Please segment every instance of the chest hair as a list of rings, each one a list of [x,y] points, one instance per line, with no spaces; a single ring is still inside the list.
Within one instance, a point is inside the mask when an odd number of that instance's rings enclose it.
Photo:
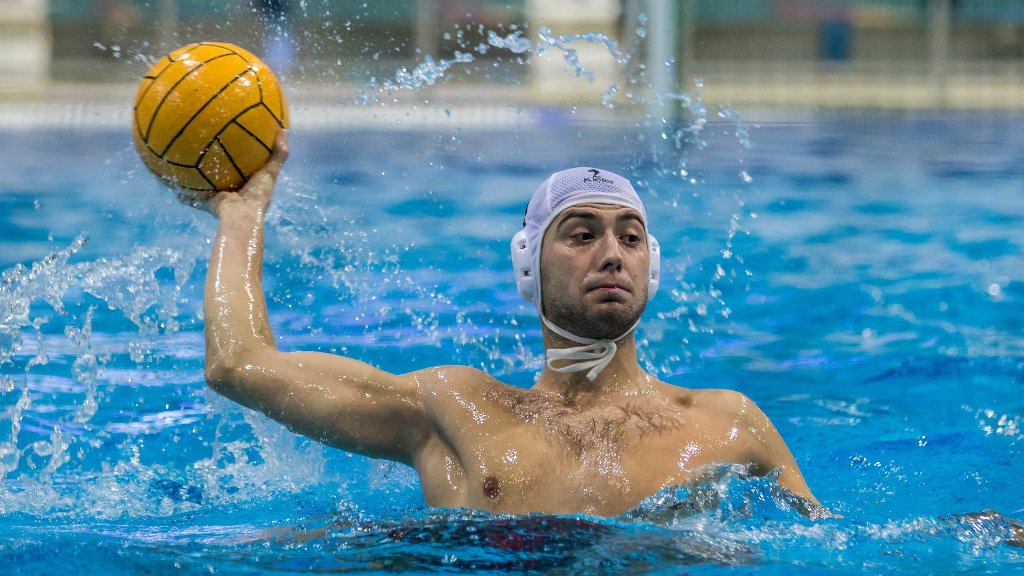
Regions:
[[[494,391],[494,400],[528,425],[544,431],[545,437],[552,445],[562,447],[577,457],[593,451],[605,452],[611,449],[622,449],[639,443],[651,436],[679,429],[684,423],[678,413],[648,401],[632,400],[627,402],[582,408],[550,397],[526,391]]]

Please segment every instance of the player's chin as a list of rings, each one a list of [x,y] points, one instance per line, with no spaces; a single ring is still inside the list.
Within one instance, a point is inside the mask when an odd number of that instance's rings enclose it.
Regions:
[[[620,300],[601,300],[592,303],[591,308],[597,317],[607,317],[611,318],[620,317],[624,317],[630,315],[635,308],[632,302],[628,302]]]
[[[642,310],[633,305],[620,302],[605,302],[593,305],[591,319],[596,331],[601,334],[590,337],[603,338],[611,338],[620,336],[632,326],[642,314]]]

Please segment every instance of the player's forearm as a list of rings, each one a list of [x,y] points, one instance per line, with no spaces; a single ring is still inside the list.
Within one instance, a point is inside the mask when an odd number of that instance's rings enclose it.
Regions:
[[[241,203],[225,203],[219,213],[220,223],[210,260],[205,289],[206,356],[208,375],[220,369],[232,369],[246,354],[263,348],[275,346],[269,323],[262,283],[263,234],[263,211]]]

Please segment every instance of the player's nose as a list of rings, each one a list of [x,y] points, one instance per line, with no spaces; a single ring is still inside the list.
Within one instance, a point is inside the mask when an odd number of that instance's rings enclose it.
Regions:
[[[622,248],[614,234],[604,234],[599,244],[600,266],[600,271],[618,272],[622,270]]]

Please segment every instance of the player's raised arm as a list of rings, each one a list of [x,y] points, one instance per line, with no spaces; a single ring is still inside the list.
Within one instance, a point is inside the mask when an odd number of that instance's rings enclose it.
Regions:
[[[205,289],[206,379],[212,389],[242,404],[261,411],[298,432],[342,449],[410,463],[431,430],[419,400],[416,376],[396,376],[355,360],[327,354],[306,352],[285,353],[278,350],[271,332],[262,284],[262,263],[264,247],[264,216],[271,199],[278,174],[287,156],[286,134],[282,130],[269,163],[251,177],[239,193],[221,192],[210,199],[208,208],[220,221],[210,260]]]

